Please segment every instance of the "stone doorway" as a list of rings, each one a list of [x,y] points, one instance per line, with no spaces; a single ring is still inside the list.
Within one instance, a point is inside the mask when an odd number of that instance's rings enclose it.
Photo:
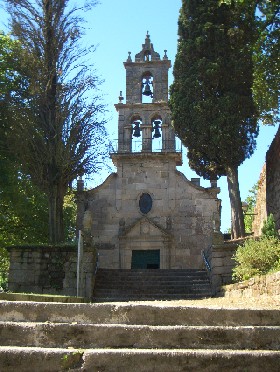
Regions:
[[[132,250],[131,269],[159,269],[160,267],[160,251],[159,249],[157,250]]]

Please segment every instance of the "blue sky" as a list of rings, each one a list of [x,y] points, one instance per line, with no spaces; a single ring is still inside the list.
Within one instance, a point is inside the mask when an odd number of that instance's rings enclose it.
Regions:
[[[86,14],[87,22],[84,40],[86,44],[94,44],[98,47],[91,57],[97,72],[104,81],[100,89],[104,100],[108,107],[108,131],[112,140],[117,138],[117,116],[114,106],[118,101],[119,92],[122,90],[125,97],[125,71],[123,63],[127,58],[129,50],[133,56],[141,50],[142,43],[144,43],[146,32],[149,31],[155,49],[162,57],[166,48],[170,61],[174,63],[177,47],[177,24],[181,0],[123,0],[119,1],[113,0],[101,0],[100,4]],[[243,201],[246,198],[251,187],[257,182],[262,167],[265,161],[265,154],[277,130],[275,127],[261,127],[257,143],[257,149],[252,157],[244,162],[239,168],[241,197]],[[222,177],[218,182],[221,192],[219,196],[222,200],[222,232],[230,227],[230,209],[227,186],[226,177]],[[183,166],[178,168],[189,179],[197,175],[189,169],[186,155],[184,155]],[[94,185],[100,184],[108,174],[105,170],[102,174],[94,178]],[[210,182],[201,180],[201,185],[208,188]],[[172,67],[170,70],[169,83],[172,83]],[[70,4],[77,4],[81,1],[70,0]]]
[[[105,80],[101,90],[105,94],[104,98],[110,112],[111,119],[108,124],[108,129],[112,139],[117,138],[117,116],[113,105],[118,102],[119,91],[122,90],[125,97],[125,70],[123,64],[127,57],[128,51],[132,51],[132,57],[141,50],[141,46],[144,41],[147,30],[149,31],[155,49],[162,57],[164,49],[167,49],[167,54],[170,60],[174,63],[177,47],[178,16],[181,5],[181,0],[124,0],[120,1],[108,0],[103,0],[101,4],[94,8],[87,17],[90,21],[91,30],[86,33],[92,42],[99,45],[93,57],[98,72]],[[265,154],[277,130],[277,127],[267,127],[261,126],[257,144],[257,149],[252,157],[244,162],[239,168],[239,180],[242,201],[246,198],[250,189],[258,180],[261,169],[265,161]],[[226,177],[222,177],[218,182],[221,192],[219,196],[222,200],[222,225],[221,229],[223,232],[230,227],[230,207]],[[198,176],[188,167],[188,160],[184,154],[183,166],[177,168],[189,178]],[[209,182],[201,179],[201,185],[209,187]],[[169,83],[172,83],[172,67],[170,70]],[[100,183],[97,177],[96,183]]]

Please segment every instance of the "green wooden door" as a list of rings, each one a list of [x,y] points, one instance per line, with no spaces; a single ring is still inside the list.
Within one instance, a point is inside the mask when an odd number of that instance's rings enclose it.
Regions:
[[[160,250],[133,250],[132,252],[132,256],[131,269],[159,269],[160,267]]]

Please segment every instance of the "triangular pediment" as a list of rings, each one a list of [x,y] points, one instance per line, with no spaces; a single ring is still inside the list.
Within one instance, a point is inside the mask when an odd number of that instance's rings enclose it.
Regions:
[[[170,237],[171,235],[169,231],[163,228],[157,224],[153,221],[146,217],[142,217],[136,221],[129,226],[124,229],[120,236],[128,238],[138,237],[145,236],[154,237],[152,236],[159,237],[157,236],[166,237]]]

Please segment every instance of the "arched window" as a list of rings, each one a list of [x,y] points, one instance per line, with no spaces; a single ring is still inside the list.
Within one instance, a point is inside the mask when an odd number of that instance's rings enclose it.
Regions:
[[[142,90],[142,103],[152,103],[153,99],[153,77],[151,73],[150,72],[146,72],[142,77],[142,85],[141,83]]]
[[[131,120],[132,130],[132,152],[141,152],[142,150],[142,130],[141,128],[142,120],[140,116],[136,115],[137,116],[133,116]]]
[[[152,151],[154,152],[158,152],[162,151],[162,120],[161,116],[157,115],[158,116],[154,116],[151,122],[152,128]]]
[[[150,61],[151,59],[151,51],[150,50],[146,50],[144,53],[144,60],[146,61]]]

